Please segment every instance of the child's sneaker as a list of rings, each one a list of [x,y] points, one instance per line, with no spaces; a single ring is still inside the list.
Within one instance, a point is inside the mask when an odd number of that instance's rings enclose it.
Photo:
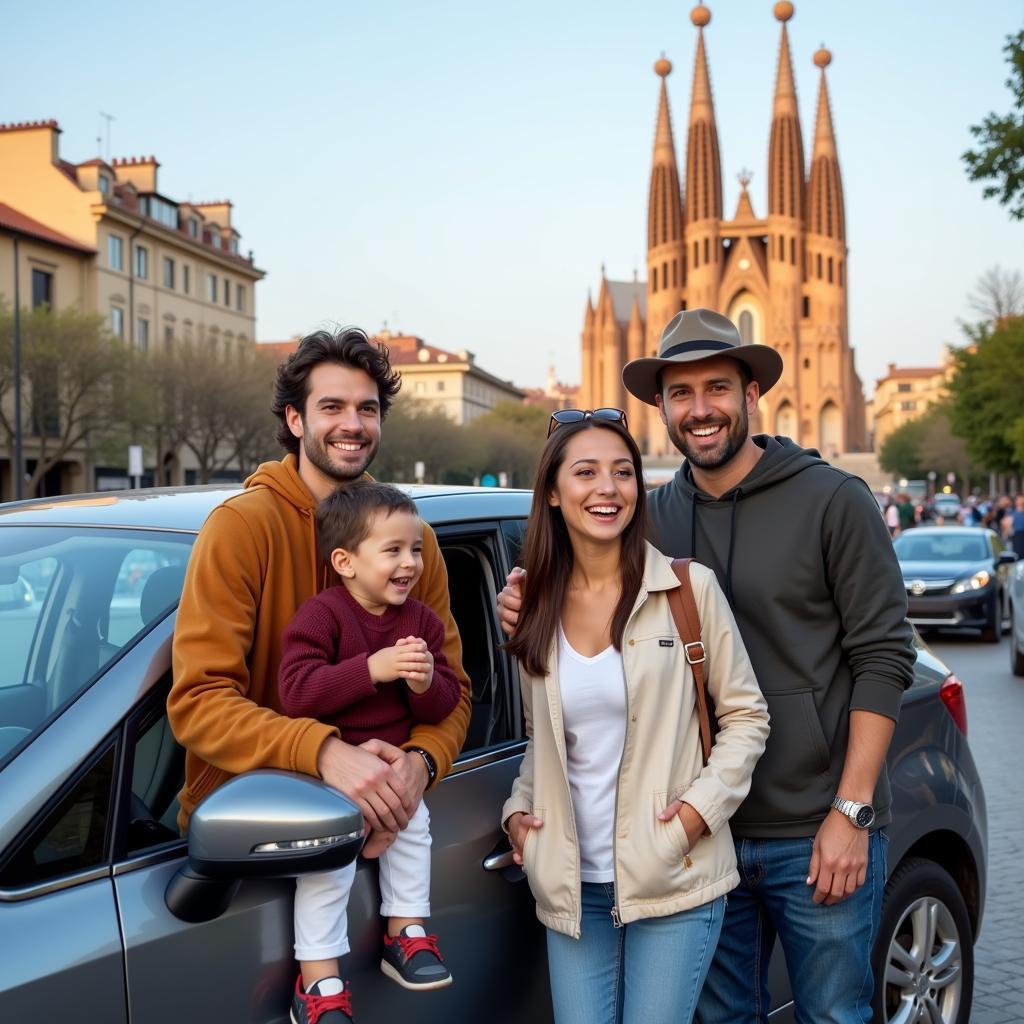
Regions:
[[[296,987],[292,1002],[290,1017],[292,1024],[350,1024],[354,1024],[354,1018],[352,1014],[350,992],[341,980],[335,977],[322,979],[312,985],[308,992],[303,991],[301,974],[296,982]]]
[[[439,950],[436,935],[427,935],[420,925],[408,925],[394,938],[385,935],[381,971],[404,988],[414,990],[431,990],[449,986],[452,982],[452,976],[445,964]]]

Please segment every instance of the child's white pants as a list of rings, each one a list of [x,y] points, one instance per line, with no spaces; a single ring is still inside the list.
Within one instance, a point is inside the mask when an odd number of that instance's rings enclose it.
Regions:
[[[298,961],[330,959],[344,955],[349,951],[347,928],[347,906],[356,871],[356,861],[347,866],[333,871],[302,876],[297,879],[294,909],[295,955]],[[422,800],[405,829],[399,832],[394,842],[379,858],[381,900],[380,915],[387,917],[429,917],[430,867],[431,842],[428,809]]]

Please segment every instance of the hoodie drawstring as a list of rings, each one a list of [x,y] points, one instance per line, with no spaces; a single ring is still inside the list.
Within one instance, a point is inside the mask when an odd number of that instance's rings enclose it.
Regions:
[[[730,608],[734,608],[734,603],[732,583],[732,573],[735,537],[735,530],[738,502],[741,492],[741,488],[737,488],[733,491],[731,504],[729,543],[727,557],[725,585],[725,592]],[[696,534],[698,499],[696,491],[692,491],[691,496],[691,528],[690,547],[691,557],[696,559],[697,555],[696,546]]]

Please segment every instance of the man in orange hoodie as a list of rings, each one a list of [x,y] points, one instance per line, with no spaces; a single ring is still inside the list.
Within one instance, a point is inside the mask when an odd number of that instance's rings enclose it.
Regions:
[[[200,532],[190,557],[176,624],[173,652],[174,681],[168,700],[169,721],[186,751],[186,780],[180,795],[179,824],[183,831],[197,802],[232,776],[256,768],[282,768],[320,778],[356,802],[373,832],[363,852],[377,855],[407,823],[429,785],[446,774],[464,742],[471,709],[470,691],[461,661],[461,643],[450,609],[446,569],[433,532],[424,525],[423,575],[411,594],[432,609],[445,625],[444,655],[463,686],[456,709],[439,725],[416,725],[404,750],[375,739],[356,747],[342,741],[337,729],[312,719],[286,717],[276,692],[283,632],[299,605],[326,586],[330,568],[317,557],[314,516],[315,505],[335,489],[364,476],[379,447],[382,422],[401,383],[383,348],[373,344],[361,330],[350,328],[334,333],[320,331],[306,337],[278,371],[272,410],[279,417],[278,439],[289,452],[282,461],[262,464],[245,483],[245,489],[213,510]]]

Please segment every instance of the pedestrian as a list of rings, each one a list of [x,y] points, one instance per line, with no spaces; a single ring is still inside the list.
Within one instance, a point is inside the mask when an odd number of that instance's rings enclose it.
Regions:
[[[785,438],[749,434],[748,422],[761,396],[777,383],[783,371],[781,356],[769,346],[742,344],[736,326],[716,312],[700,309],[679,313],[663,331],[658,357],[632,361],[623,372],[624,385],[633,395],[658,408],[671,440],[686,458],[673,479],[650,494],[650,540],[667,556],[694,556],[715,572],[729,600],[772,718],[765,754],[755,769],[750,792],[731,820],[741,884],[730,894],[721,940],[697,1010],[701,1024],[768,1020],[767,969],[776,936],[785,955],[798,1020],[845,1022],[869,1020],[872,989],[870,954],[878,922],[885,877],[885,827],[891,818],[891,797],[884,762],[904,691],[912,680],[913,648],[901,573],[874,499],[864,483]],[[513,572],[499,598],[503,626],[510,629],[521,604],[521,572]]]
[[[284,711],[294,717],[318,719],[338,728],[343,739],[353,744],[380,739],[396,747],[408,741],[414,722],[440,724],[460,703],[460,682],[443,657],[444,625],[427,606],[408,596],[423,572],[423,524],[412,499],[394,487],[369,481],[356,481],[331,493],[316,509],[317,550],[341,580],[303,603],[285,630],[278,691]],[[381,968],[386,975],[410,990],[433,990],[449,985],[453,979],[441,956],[436,935],[427,935],[425,919],[430,914],[430,851],[429,812],[421,800],[407,826],[380,856],[381,915],[388,919]],[[349,951],[345,913],[357,866],[353,863],[340,869],[298,877],[294,907],[295,953],[301,969],[296,988],[296,1017],[308,1005],[314,985],[322,997],[343,995],[339,959]]]
[[[900,507],[898,500],[894,498],[890,498],[885,514],[885,521],[891,537],[895,538],[899,534],[901,522]]]
[[[459,705],[440,724],[417,723],[402,747],[373,738],[357,746],[342,740],[337,727],[309,718],[293,719],[284,714],[277,688],[284,630],[301,604],[330,583],[334,572],[317,554],[313,511],[331,492],[363,477],[379,448],[382,423],[401,384],[383,347],[372,343],[361,329],[348,328],[309,334],[277,371],[272,409],[278,420],[278,440],[288,452],[280,462],[263,463],[245,483],[244,490],[217,507],[207,518],[192,548],[177,617],[173,649],[173,681],[168,700],[169,723],[187,755],[178,823],[184,833],[196,803],[232,776],[258,768],[281,768],[319,778],[351,798],[361,810],[370,833],[363,855],[378,856],[408,824],[427,787],[446,774],[464,741],[470,714],[470,695],[461,663],[461,644],[449,606],[447,575],[435,536],[428,526],[423,527],[423,574],[410,594],[431,608],[445,626],[444,658],[461,683]],[[317,1018],[329,1024],[320,998],[338,1003],[342,997],[321,995],[315,988],[292,1018],[298,1024]],[[349,1017],[341,1008],[329,1010],[339,1022]]]
[[[899,524],[899,532],[902,532],[915,526],[917,522],[917,511],[914,503],[906,492],[899,496],[898,510]]]
[[[524,864],[540,920],[545,924],[555,1024],[686,1024],[690,1019],[721,928],[726,894],[739,880],[727,821],[745,795],[768,731],[766,708],[731,612],[712,571],[696,564],[688,569],[706,646],[678,640],[668,596],[681,585],[671,563],[643,538],[646,515],[641,456],[620,410],[561,410],[552,415],[550,436],[540,458],[524,549],[527,577],[522,616],[507,647],[519,661],[529,745],[502,817],[518,863]],[[703,666],[719,730],[704,764],[693,661]]]
[[[1008,523],[1007,532],[1013,550],[1019,559],[1024,559],[1024,495],[1018,494],[1015,499],[1013,514],[1005,519]]]

